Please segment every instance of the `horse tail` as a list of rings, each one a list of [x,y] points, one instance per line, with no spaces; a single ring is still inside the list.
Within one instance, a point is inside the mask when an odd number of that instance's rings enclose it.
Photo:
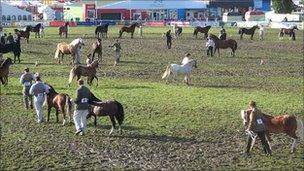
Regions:
[[[57,47],[54,58],[57,59],[59,58],[60,49],[58,44]]]
[[[304,140],[304,125],[302,119],[300,117],[296,117],[297,125],[297,130],[295,131],[299,134],[297,134],[302,141]]]
[[[123,123],[124,119],[124,109],[122,105],[122,104],[117,101],[116,102],[118,109],[118,111],[116,117],[117,120],[119,125],[121,125]]]
[[[171,71],[171,68],[169,64],[166,68],[166,69],[163,75],[162,74],[162,79],[163,79],[169,76]]]
[[[69,79],[69,86],[72,81],[75,75],[74,70],[75,72],[75,67],[73,67],[70,72]]]
[[[65,114],[68,114],[70,119],[71,119],[72,111],[72,104],[71,99],[66,93],[65,98],[65,106],[64,110]]]
[[[194,36],[197,35],[198,31],[198,30],[197,26],[194,30],[193,34]]]
[[[98,33],[98,27],[96,27],[95,31],[95,35],[99,34]]]

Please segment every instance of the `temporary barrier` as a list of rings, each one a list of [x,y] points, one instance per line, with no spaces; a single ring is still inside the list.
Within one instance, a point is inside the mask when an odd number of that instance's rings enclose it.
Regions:
[[[64,25],[65,23],[65,21],[50,21],[49,24],[49,26],[54,27],[59,27]],[[72,27],[76,27],[77,25],[77,23],[75,22],[69,22],[69,26]]]

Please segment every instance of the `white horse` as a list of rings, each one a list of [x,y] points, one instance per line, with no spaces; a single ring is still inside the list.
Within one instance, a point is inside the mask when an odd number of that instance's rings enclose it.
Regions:
[[[59,55],[62,54],[62,61],[63,59],[63,55],[66,54],[71,54],[73,58],[74,61],[73,62],[77,64],[79,64],[81,60],[81,47],[85,45],[83,40],[82,38],[78,38],[74,40],[69,44],[68,44],[64,42],[57,44],[57,49],[55,53],[55,59],[59,59],[59,64],[60,62]]]
[[[174,78],[179,74],[185,74],[184,81],[188,86],[190,83],[190,75],[192,71],[193,67],[196,68],[197,68],[197,64],[196,60],[192,59],[191,59],[187,61],[183,61],[183,64],[181,65],[175,64],[171,64],[167,66],[165,71],[163,75],[162,74],[162,79],[169,77],[171,72],[172,72]]]

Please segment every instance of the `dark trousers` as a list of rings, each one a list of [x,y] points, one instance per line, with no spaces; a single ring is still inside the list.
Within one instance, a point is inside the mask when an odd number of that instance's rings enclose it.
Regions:
[[[256,132],[257,136],[260,138],[265,154],[271,154],[271,150],[269,145],[266,139],[265,131],[259,131],[261,132]],[[251,136],[249,134],[247,141],[246,153],[249,153],[250,151],[251,145],[253,140]]]
[[[167,39],[167,45],[168,49],[171,49],[171,45],[172,45],[171,39]]]
[[[207,49],[207,55],[208,57],[211,53],[211,58],[213,55],[213,47],[211,46],[210,45]]]

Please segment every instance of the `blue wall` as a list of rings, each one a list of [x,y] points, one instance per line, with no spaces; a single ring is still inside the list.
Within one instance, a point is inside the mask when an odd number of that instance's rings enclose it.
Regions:
[[[178,20],[186,20],[186,9],[179,9],[177,10]]]

